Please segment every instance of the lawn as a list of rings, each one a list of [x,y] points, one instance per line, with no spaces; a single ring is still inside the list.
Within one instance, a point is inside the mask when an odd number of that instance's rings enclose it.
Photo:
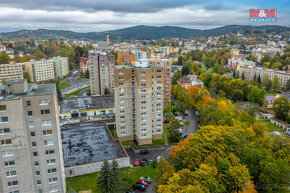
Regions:
[[[83,90],[89,87],[85,87],[85,88],[80,89],[69,94],[64,97],[65,98],[69,98],[71,96],[78,96],[79,93]]]
[[[277,126],[276,126],[270,122],[264,119],[260,119],[257,121],[265,125],[265,127],[267,127],[269,132],[276,131],[282,131],[282,129]]]
[[[71,189],[72,189],[78,192],[84,190],[92,190],[92,193],[100,193],[100,191],[97,186],[96,182],[98,173],[91,173],[93,174],[88,174],[80,176],[70,178],[66,178],[66,182],[67,192]],[[143,176],[148,176],[152,178],[154,178],[156,174],[156,168],[154,168],[150,165],[151,166],[139,167],[129,168],[125,168],[121,169],[121,171],[124,175],[124,185],[125,189],[129,189],[133,184],[135,184],[138,179]]]
[[[152,144],[146,144],[140,146],[152,146],[161,145],[165,145],[165,139],[155,139],[157,140],[152,140]]]
[[[76,79],[76,80],[81,81],[89,81],[89,79],[78,76]]]
[[[189,121],[185,121],[183,122],[185,126],[190,124],[190,122]]]
[[[58,84],[59,90],[61,90],[71,86],[72,85],[66,82],[61,82],[63,83]]]

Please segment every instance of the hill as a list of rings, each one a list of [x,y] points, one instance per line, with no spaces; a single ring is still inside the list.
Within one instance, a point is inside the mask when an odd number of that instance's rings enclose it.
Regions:
[[[110,39],[113,41],[138,40],[148,40],[166,38],[187,38],[199,36],[208,36],[219,35],[228,33],[232,32],[243,31],[247,33],[262,33],[264,32],[269,33],[273,32],[278,33],[288,31],[290,31],[289,27],[274,25],[257,26],[241,25],[230,25],[206,30],[194,29],[172,26],[164,26],[160,27],[152,26],[141,25],[137,26],[114,30],[99,32],[95,32],[81,33],[63,30],[49,30],[45,29],[31,30],[22,30],[11,32],[7,32],[1,33],[1,37],[5,38],[14,39],[25,39],[29,37],[32,32],[35,38],[35,39],[64,40],[71,39],[94,40],[106,40],[106,35],[110,35]]]

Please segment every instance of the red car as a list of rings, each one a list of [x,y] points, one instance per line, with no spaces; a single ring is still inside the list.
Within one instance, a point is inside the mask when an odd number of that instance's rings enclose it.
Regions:
[[[165,117],[163,123],[169,123],[169,122]]]
[[[148,183],[140,179],[137,181],[137,184],[143,184],[141,185],[147,186],[148,184]]]
[[[135,164],[134,162],[134,166],[140,166],[141,160],[140,159],[136,159]]]

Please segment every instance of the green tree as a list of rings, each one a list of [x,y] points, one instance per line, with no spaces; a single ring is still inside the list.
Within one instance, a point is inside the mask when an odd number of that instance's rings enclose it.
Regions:
[[[280,85],[278,77],[275,75],[272,81],[272,83],[271,90],[275,92],[276,92],[280,89]]]
[[[257,81],[260,85],[261,83],[261,79],[260,72],[257,79]]]
[[[243,71],[241,78],[243,80],[245,80],[245,75]]]
[[[290,90],[290,79],[288,79],[286,87],[287,91]]]
[[[236,89],[235,91],[234,89],[232,96],[232,100],[236,102],[237,101],[241,101],[243,98],[243,94],[242,90]]]
[[[97,179],[97,183],[102,193],[114,193],[114,184],[113,179],[112,172],[110,164],[106,158],[103,162],[102,166]]]
[[[0,64],[8,64],[10,59],[8,55],[9,54],[4,53],[0,53]]]
[[[264,86],[266,90],[269,90],[271,88],[272,82],[270,77],[268,73],[267,73],[263,76],[262,81],[262,86]]]
[[[280,119],[284,121],[286,121],[290,108],[290,105],[286,97],[284,96],[280,96],[279,98],[275,99],[273,106],[275,113],[276,118]]]
[[[112,179],[114,186],[114,192],[116,193],[120,193],[124,191],[122,182],[123,178],[122,180],[122,175],[120,171],[118,162],[114,159],[111,164]]]
[[[85,74],[85,78],[89,79],[90,77],[89,69],[88,68]]]
[[[264,98],[266,93],[264,89],[260,89],[256,86],[254,86],[251,90],[249,95],[248,96],[248,100],[253,103],[257,104],[261,106],[264,104]]]
[[[173,85],[177,84],[177,82],[182,76],[182,71],[181,70],[177,70],[174,74],[172,79],[172,83]]]
[[[28,83],[32,83],[30,77],[29,73],[27,72],[23,72],[23,76],[25,80],[26,78]]]
[[[180,128],[180,124],[178,120],[173,117],[173,119],[170,119],[170,123],[169,123],[168,127],[167,127],[170,133],[170,136],[169,137],[171,142],[178,142],[180,140],[181,134],[178,129]]]

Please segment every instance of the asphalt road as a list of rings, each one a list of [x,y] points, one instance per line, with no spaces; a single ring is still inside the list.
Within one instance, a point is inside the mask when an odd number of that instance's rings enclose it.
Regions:
[[[189,136],[191,134],[195,133],[197,131],[198,127],[197,116],[195,114],[195,110],[191,109],[187,110],[188,112],[188,116],[183,116],[183,121],[187,121],[191,123],[188,125],[183,126],[182,129],[182,135],[186,135],[185,134]]]
[[[86,91],[90,88],[86,88],[82,90],[81,90],[78,95],[79,96],[87,96],[87,95]]]
[[[70,84],[71,84],[71,86],[61,90],[62,93],[70,90],[74,88],[78,88],[85,85],[90,85],[90,81],[79,81],[75,79],[79,76],[80,76],[80,71],[76,71],[72,73],[73,74],[62,81],[62,82],[66,82]],[[78,96],[82,96],[84,95],[80,95]]]

